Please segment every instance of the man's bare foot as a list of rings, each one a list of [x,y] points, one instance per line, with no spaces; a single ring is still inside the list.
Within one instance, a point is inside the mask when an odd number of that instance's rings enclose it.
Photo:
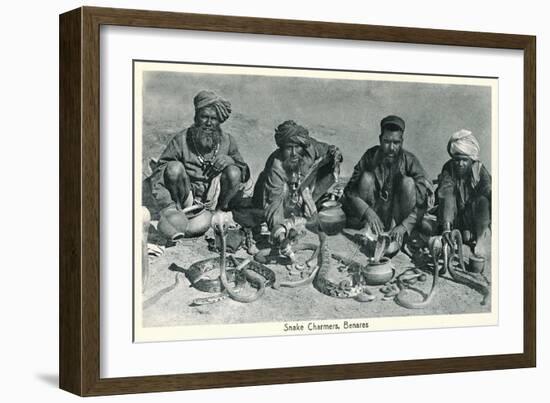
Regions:
[[[253,236],[253,232],[252,229],[248,228],[243,228],[243,229],[245,233],[245,247],[248,254],[252,256],[256,255],[259,251],[259,250],[256,245],[256,243]]]

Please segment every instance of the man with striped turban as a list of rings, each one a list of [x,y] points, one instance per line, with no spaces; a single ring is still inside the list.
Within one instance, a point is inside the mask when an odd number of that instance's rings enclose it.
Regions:
[[[449,234],[452,228],[460,229],[463,234],[464,241],[472,246],[476,254],[484,256],[487,251],[487,242],[490,238],[491,210],[491,175],[479,159],[480,146],[472,132],[462,129],[451,136],[448,143],[447,150],[451,158],[443,167],[439,179],[439,184],[436,194],[439,201],[438,214],[438,220],[442,228],[444,235]]]
[[[202,90],[194,98],[195,116],[193,125],[174,136],[164,150],[150,179],[153,196],[159,209],[168,217],[174,216],[173,210],[180,210],[194,204],[203,204],[212,209],[229,210],[237,201],[238,195],[250,177],[249,168],[240,154],[236,141],[230,134],[222,131],[220,125],[227,120],[231,112],[231,103],[211,91]]]
[[[279,124],[275,131],[275,142],[278,147],[268,158],[263,171],[259,176],[254,189],[253,204],[256,208],[264,209],[264,217],[271,232],[271,239],[275,244],[279,244],[289,236],[289,230],[285,224],[286,220],[292,217],[308,217],[314,214],[316,209],[314,203],[318,201],[333,181],[335,170],[342,160],[342,156],[337,147],[318,141],[309,135],[309,131],[304,127],[291,120]],[[326,157],[328,161],[318,172],[313,183],[300,191],[300,184],[307,175],[315,162]]]

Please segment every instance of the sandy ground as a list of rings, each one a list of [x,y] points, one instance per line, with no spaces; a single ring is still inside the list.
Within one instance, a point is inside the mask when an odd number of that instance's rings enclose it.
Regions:
[[[224,324],[312,320],[366,318],[491,312],[491,304],[481,305],[482,296],[476,291],[464,285],[454,282],[448,273],[441,278],[432,302],[427,308],[414,310],[403,308],[392,300],[384,301],[378,287],[368,287],[377,298],[371,302],[359,302],[353,299],[342,299],[326,296],[310,285],[299,288],[291,288],[267,289],[263,297],[251,303],[240,303],[228,298],[213,304],[197,306],[191,306],[193,299],[213,295],[194,289],[183,273],[192,263],[209,257],[217,257],[216,253],[209,251],[204,237],[193,239],[186,239],[171,247],[167,247],[164,254],[159,257],[150,257],[150,277],[143,295],[143,327],[152,327],[209,324]],[[362,263],[366,262],[366,256],[359,251],[357,245],[342,234],[330,237],[329,244],[332,250]],[[400,253],[392,259],[397,275],[411,266],[411,261],[405,254]],[[281,281],[301,279],[291,275],[283,265],[271,264],[270,267]],[[432,275],[428,274],[426,282],[414,286],[428,293],[432,282]],[[150,232],[150,242],[163,243],[156,235],[153,226]],[[302,240],[314,243],[317,239],[314,233],[307,233]],[[410,293],[410,300],[420,301],[421,296],[416,293]],[[242,257],[249,257],[242,248],[235,256]],[[490,261],[488,263],[484,274],[490,279]],[[309,252],[300,252],[299,259],[306,259]],[[244,288],[241,293],[254,292],[253,288]],[[334,260],[334,268],[338,264]],[[339,275],[335,269],[335,276]]]

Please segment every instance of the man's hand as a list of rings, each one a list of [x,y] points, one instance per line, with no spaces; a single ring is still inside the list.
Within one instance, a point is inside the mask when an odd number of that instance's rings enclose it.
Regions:
[[[337,184],[330,190],[329,194],[333,200],[339,200],[343,195],[344,191],[344,187],[339,184]]]
[[[390,232],[390,238],[395,241],[401,246],[403,244],[403,240],[406,233],[407,233],[407,229],[402,224],[395,226]]]
[[[382,222],[377,214],[373,209],[369,207],[365,213],[364,215],[367,226],[368,224],[372,230],[375,234],[376,235],[380,234],[384,232],[384,226]]]
[[[332,158],[334,162],[341,162],[343,159],[343,157],[341,152],[338,147],[334,146],[335,145],[330,145],[328,149],[327,154]]]
[[[205,175],[210,178],[222,172],[225,168],[234,163],[233,158],[227,155],[217,155],[211,163],[211,165],[207,167],[205,171]]]
[[[304,215],[306,218],[310,218],[317,214],[317,209],[310,190],[307,186],[302,192],[302,196],[304,204]]]
[[[271,240],[272,244],[277,245],[281,245],[285,240],[287,236],[287,234],[286,230],[284,226],[279,226],[274,228],[271,234]]]
[[[450,223],[444,223],[443,228],[442,238],[450,245],[453,245],[453,242],[451,238],[451,227]]]
[[[453,245],[454,243],[451,237],[451,232],[450,230],[446,230],[442,232],[442,237],[449,245]]]

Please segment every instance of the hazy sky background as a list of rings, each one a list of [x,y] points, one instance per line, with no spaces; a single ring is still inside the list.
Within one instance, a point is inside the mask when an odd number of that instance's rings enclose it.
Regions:
[[[377,144],[380,131],[379,121],[386,115],[393,114],[401,116],[406,122],[404,147],[416,155],[432,179],[436,178],[444,162],[449,159],[446,149],[448,139],[452,133],[462,128],[472,130],[481,144],[481,160],[490,170],[491,122],[491,87],[464,85],[410,83],[329,79],[166,72],[145,72],[143,94],[144,159],[157,158],[171,136],[192,124],[194,115],[193,98],[201,89],[212,90],[231,101],[233,113],[221,127],[237,139],[241,153],[252,169],[253,177],[257,177],[271,151],[276,147],[273,139],[274,129],[281,122],[291,119],[308,128],[312,137],[339,146],[344,156],[342,175],[350,175],[356,162],[367,149]]]

